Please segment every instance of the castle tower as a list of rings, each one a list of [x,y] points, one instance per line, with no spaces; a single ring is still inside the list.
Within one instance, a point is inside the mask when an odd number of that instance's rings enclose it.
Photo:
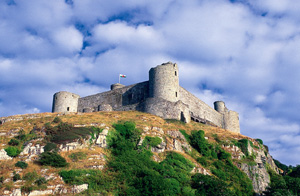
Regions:
[[[77,112],[78,104],[78,100],[80,97],[79,95],[72,93],[64,91],[60,91],[60,92],[55,93],[53,97],[53,101],[52,112]]]
[[[214,109],[223,115],[223,119],[222,128],[227,129],[234,132],[239,133],[240,133],[239,119],[239,115],[237,112],[233,111],[229,111],[226,107],[224,102],[222,101],[218,101],[214,102]]]
[[[149,72],[149,96],[153,98],[161,98],[171,102],[175,102],[179,100],[179,84],[178,67],[176,63],[174,64],[170,62],[169,62],[158,66],[154,68],[151,68]]]
[[[125,87],[125,85],[118,83],[113,84],[111,86],[111,90],[113,90]]]
[[[223,101],[215,101],[214,104],[214,109],[220,113],[224,113],[226,109],[225,104]]]

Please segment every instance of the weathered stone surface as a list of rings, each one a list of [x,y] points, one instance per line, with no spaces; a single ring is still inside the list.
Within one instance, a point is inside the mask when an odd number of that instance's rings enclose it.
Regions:
[[[7,155],[6,151],[3,149],[1,149],[0,152],[0,160],[11,160],[12,158],[11,157]]]
[[[28,196],[34,196],[47,195],[52,194],[52,190],[35,190],[31,192],[30,192]]]
[[[97,145],[100,147],[106,148],[107,146],[106,136],[107,136],[109,128],[105,128],[98,136],[95,143]]]
[[[62,195],[67,193],[67,190],[63,184],[60,184],[56,185],[54,190],[53,191],[54,194],[58,194]]]
[[[190,172],[195,173],[199,173],[205,175],[211,175],[205,168],[199,167],[194,167],[192,171]]]
[[[12,194],[9,195],[11,196],[22,196],[21,191],[21,189],[14,189],[12,193]]]
[[[84,184],[80,185],[75,185],[72,189],[72,193],[79,193],[84,191],[88,189],[88,184]]]
[[[241,169],[241,170],[245,172],[250,179],[251,179],[254,191],[257,193],[261,193],[267,189],[265,188],[269,185],[270,181],[270,178],[268,173],[265,167],[259,164],[252,166],[250,166],[245,163],[244,163],[240,165]]]
[[[152,147],[151,150],[153,152],[159,153],[164,152],[166,147],[166,143],[164,142],[162,142],[162,143],[156,146],[157,147]]]
[[[248,151],[249,155],[254,154],[255,158],[254,162],[255,161],[256,165],[249,165],[245,164],[245,163],[240,165],[241,170],[245,172],[250,179],[252,180],[252,184],[255,192],[260,194],[264,191],[265,191],[270,182],[270,177],[267,170],[266,165],[269,164],[274,171],[278,173],[278,169],[269,153],[265,154],[265,148],[261,146],[259,149],[256,149],[252,148],[250,144],[248,144]],[[240,151],[241,157],[245,155],[241,152]]]
[[[39,144],[33,145],[32,143],[28,143],[24,148],[22,152],[21,151],[20,155],[38,155],[44,152],[44,146],[42,146]]]
[[[182,152],[191,151],[191,147],[188,142],[187,142],[185,138],[180,131],[174,130],[170,130],[166,132],[168,133],[167,134],[172,137],[172,144],[171,142],[168,146],[168,150],[174,150]]]

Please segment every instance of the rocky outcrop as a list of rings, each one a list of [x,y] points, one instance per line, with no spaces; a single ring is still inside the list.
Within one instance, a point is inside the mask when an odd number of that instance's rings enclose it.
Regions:
[[[256,193],[260,194],[264,191],[265,191],[270,182],[270,177],[268,171],[268,167],[273,170],[277,173],[279,172],[278,169],[269,153],[266,150],[262,145],[258,148],[253,148],[249,143],[248,146],[248,153],[253,155],[255,158],[253,164],[248,165],[250,164],[243,163],[240,165],[240,169],[246,173],[247,175],[252,181],[253,188]]]
[[[107,126],[104,130],[103,128],[103,131],[98,135],[96,140],[95,143],[97,146],[105,148],[107,147],[107,143],[106,138],[107,137],[109,128]]]
[[[26,161],[30,161],[39,155],[44,152],[44,146],[42,146],[39,144],[33,144],[33,142],[31,142],[26,145],[25,146],[23,150],[20,154],[20,156],[22,156],[26,158]]]
[[[84,184],[80,185],[74,185],[74,187],[73,187],[71,192],[74,193],[79,193],[84,191],[88,189],[88,184]]]
[[[1,149],[0,152],[0,160],[11,160],[12,158],[6,154],[8,153],[3,149]]]
[[[171,142],[168,146],[168,150],[173,150],[182,152],[186,152],[191,151],[191,147],[188,143],[185,138],[180,131],[174,130],[170,130],[166,133],[170,136]]]

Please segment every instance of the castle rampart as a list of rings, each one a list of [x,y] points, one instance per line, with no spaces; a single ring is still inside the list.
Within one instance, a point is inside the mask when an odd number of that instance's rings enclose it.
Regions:
[[[224,102],[218,101],[214,103],[214,109],[186,90],[179,86],[179,80],[178,65],[168,62],[150,69],[149,74],[149,81],[139,83],[127,86],[118,83],[111,85],[111,90],[109,91],[85,97],[80,98],[79,95],[67,92],[59,92],[54,95],[53,104],[53,112],[84,112],[107,111],[119,111],[136,110],[153,114],[166,119],[177,119],[188,123],[192,120],[220,127],[236,132],[240,132],[238,113],[227,109]]]

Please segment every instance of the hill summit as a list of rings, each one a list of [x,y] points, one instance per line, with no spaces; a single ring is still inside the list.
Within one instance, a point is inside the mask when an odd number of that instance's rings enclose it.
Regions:
[[[79,113],[47,113],[12,116],[0,119],[0,138],[1,144],[0,159],[1,169],[0,173],[1,195],[71,195],[75,194],[94,195],[232,195],[246,195],[261,194],[266,191],[271,181],[269,173],[278,174],[279,170],[261,140],[256,140],[237,133],[204,124],[193,122],[187,124],[177,120],[166,120],[151,114],[134,111],[111,111],[107,112]]]

